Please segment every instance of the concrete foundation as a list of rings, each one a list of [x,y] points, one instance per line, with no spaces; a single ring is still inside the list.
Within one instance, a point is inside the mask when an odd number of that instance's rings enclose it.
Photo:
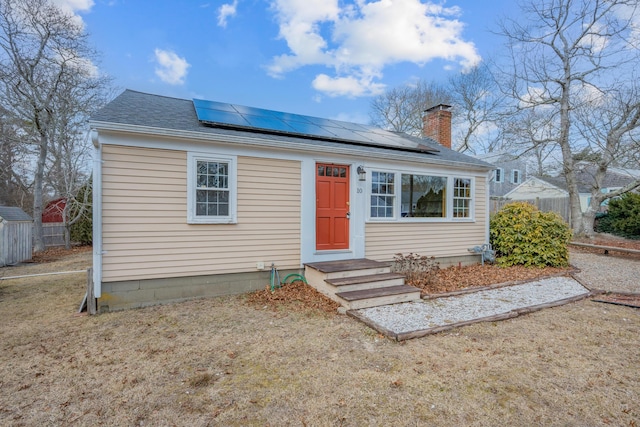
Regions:
[[[270,283],[270,270],[263,271],[215,275],[123,281],[102,283],[102,295],[98,300],[98,309],[99,313],[184,301],[197,298],[212,297],[239,294],[265,289]],[[302,270],[294,270],[290,271],[279,271],[280,279],[284,279],[287,274],[292,273],[302,274]]]

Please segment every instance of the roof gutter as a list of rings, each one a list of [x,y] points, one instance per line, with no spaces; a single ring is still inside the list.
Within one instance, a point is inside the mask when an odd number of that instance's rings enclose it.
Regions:
[[[239,144],[255,147],[326,153],[327,147],[307,145],[303,148],[297,143],[280,140],[276,143],[272,141],[245,136],[231,135],[223,135],[225,140],[221,140],[222,135],[212,135],[200,132],[151,127],[99,121],[89,121],[91,128],[117,132],[125,132],[166,137],[186,138],[208,142]],[[333,153],[359,157],[366,156],[372,158],[388,160],[407,161],[457,167],[482,171],[488,171],[495,168],[491,165],[484,165],[452,161],[433,158],[427,158],[415,156],[416,152],[411,156],[394,153],[391,149],[389,153],[368,152],[364,154],[362,151],[342,146],[332,147]]]

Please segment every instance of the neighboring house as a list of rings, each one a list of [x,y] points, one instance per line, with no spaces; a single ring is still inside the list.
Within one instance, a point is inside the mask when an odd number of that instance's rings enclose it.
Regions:
[[[491,153],[475,156],[478,158],[495,166],[490,183],[490,198],[501,198],[527,180],[527,169],[525,161],[505,152],[498,152],[496,153]]]
[[[568,192],[564,189],[551,183],[543,178],[538,177],[530,177],[525,181],[504,195],[505,198],[512,200],[532,200],[546,198],[554,199],[559,198],[568,198]]]
[[[31,217],[18,207],[14,207],[0,206],[0,267],[16,264],[26,260],[30,260],[32,256],[32,233],[33,221]]]
[[[66,198],[59,198],[51,201],[47,203],[43,211],[42,218],[42,223],[63,223],[64,221],[63,215],[66,204]]]
[[[450,149],[450,111],[436,110],[441,145],[429,138],[417,138],[362,125],[206,101],[169,98],[127,90],[91,118],[91,137],[96,148],[94,168],[94,290],[100,310],[112,310],[205,296],[239,293],[266,287],[271,264],[283,272],[301,272],[304,263],[365,258],[378,261],[392,261],[395,254],[412,252],[435,257],[444,262],[477,262],[479,256],[470,254],[468,248],[488,242],[488,183],[494,166]]]
[[[44,244],[46,248],[65,246],[65,233],[64,212],[67,202],[67,198],[57,198],[47,203],[42,213],[43,237]]]
[[[602,181],[600,191],[603,193],[609,193],[621,189],[633,181],[640,178],[640,170],[626,169],[614,167],[609,167]],[[577,164],[576,177],[582,213],[586,211],[591,201],[591,193],[594,182],[596,167],[592,165]],[[566,182],[563,176],[549,178],[543,178],[548,182],[566,190]],[[601,209],[605,211],[608,200],[602,203]]]

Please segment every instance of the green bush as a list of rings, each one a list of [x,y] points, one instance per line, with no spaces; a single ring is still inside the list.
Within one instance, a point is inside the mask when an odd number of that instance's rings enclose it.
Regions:
[[[568,250],[567,246],[572,236],[571,232],[568,226],[556,212],[542,212],[529,203],[515,202],[506,205],[490,219],[490,233],[491,243],[497,255],[497,263],[502,266],[508,266],[519,265],[541,267],[549,266],[556,267],[568,266]]]
[[[71,241],[89,245],[92,244],[92,182],[90,179],[89,182],[80,188],[76,197],[77,200],[82,201],[87,200],[88,203],[79,220],[71,226]],[[70,217],[74,218],[78,215],[79,209],[77,206],[72,206]]]
[[[607,215],[599,219],[597,231],[603,232],[607,232],[624,237],[636,239],[640,239],[640,194],[632,193],[627,193],[619,198],[613,199],[609,202]]]

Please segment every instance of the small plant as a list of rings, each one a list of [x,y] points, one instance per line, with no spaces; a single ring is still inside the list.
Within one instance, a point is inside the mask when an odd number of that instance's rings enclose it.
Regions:
[[[514,202],[506,205],[490,219],[490,233],[491,243],[498,257],[497,262],[500,266],[512,266],[517,265],[541,267],[547,266],[556,267],[563,267],[568,266],[568,244],[571,238],[572,234],[568,226],[556,212],[541,212],[533,205],[523,202]]]
[[[435,259],[435,257],[429,257],[411,253],[405,255],[399,253],[394,256],[394,270],[404,275],[407,284],[414,286],[423,288],[433,283],[437,275],[439,268],[439,264]]]

